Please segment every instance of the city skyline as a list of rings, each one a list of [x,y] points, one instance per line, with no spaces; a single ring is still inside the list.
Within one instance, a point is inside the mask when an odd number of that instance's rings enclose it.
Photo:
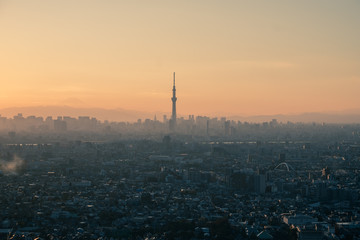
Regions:
[[[360,97],[357,92],[360,86],[360,50],[358,46],[360,35],[356,28],[360,19],[358,15],[360,4],[354,1],[343,2],[333,1],[304,1],[296,3],[277,1],[256,3],[239,1],[230,1],[225,4],[215,1],[171,3],[164,1],[136,4],[127,1],[100,3],[95,1],[61,2],[33,1],[29,3],[25,1],[0,1],[2,36],[0,40],[0,55],[2,87],[0,91],[0,109],[18,107],[45,106],[67,106],[82,108],[125,109],[143,112],[170,112],[169,96],[171,97],[170,73],[176,69],[181,100],[177,104],[177,114],[184,117],[189,114],[202,115],[236,115],[241,116],[287,114],[298,114],[308,112],[333,112],[359,108],[358,104]]]

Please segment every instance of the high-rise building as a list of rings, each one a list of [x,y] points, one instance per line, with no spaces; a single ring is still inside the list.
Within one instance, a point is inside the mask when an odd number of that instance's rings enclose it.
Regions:
[[[176,117],[177,119],[176,112],[176,103],[177,99],[176,95],[175,80],[175,71],[173,74],[173,90],[172,88],[173,95],[171,99],[172,101],[172,115],[170,121],[170,129],[171,131],[175,131],[176,125]]]
[[[66,121],[64,121],[62,117],[58,117],[55,121],[54,119],[54,130],[58,132],[65,132],[67,129],[67,125]]]
[[[256,193],[260,193],[261,194],[265,193],[266,186],[266,182],[265,175],[261,174],[256,174],[258,175],[254,175],[254,189]]]
[[[230,121],[228,120],[224,122],[224,129],[225,131],[224,130],[225,136],[230,136]]]
[[[206,122],[206,135],[209,136],[209,125],[210,121],[208,119]]]

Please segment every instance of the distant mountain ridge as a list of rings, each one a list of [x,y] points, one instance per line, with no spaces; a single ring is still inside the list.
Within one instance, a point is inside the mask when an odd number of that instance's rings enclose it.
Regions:
[[[159,112],[145,112],[132,110],[128,110],[119,108],[115,109],[93,108],[85,108],[65,106],[34,106],[32,107],[16,107],[0,109],[0,115],[11,118],[21,112],[25,117],[30,116],[40,116],[44,117],[51,116],[55,118],[58,116],[68,116],[72,117],[85,116],[94,117],[102,121],[106,120],[113,121],[118,121],[133,122],[138,120],[136,119],[147,119],[145,118],[153,119],[156,114],[158,120],[162,121],[162,117],[165,113],[169,117],[171,113]],[[360,123],[360,110],[354,109],[356,110],[349,110],[336,112],[318,113],[317,112],[311,113],[294,114],[290,115],[283,114],[269,115],[246,116],[232,115],[227,115],[227,118],[231,120],[235,120],[251,122],[267,122],[273,119],[277,119],[278,122],[303,122],[307,123],[312,122],[323,123],[321,122],[330,123]]]

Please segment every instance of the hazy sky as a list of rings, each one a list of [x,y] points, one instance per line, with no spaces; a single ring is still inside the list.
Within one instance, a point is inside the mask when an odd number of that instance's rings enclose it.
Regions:
[[[259,114],[296,113],[318,111],[332,111],[359,108],[360,96],[360,1],[321,0],[283,1],[229,1],[194,0],[168,1],[73,0],[51,1],[28,0],[8,1],[0,0],[0,108],[19,106],[58,105],[133,109],[143,111],[171,111],[172,72],[177,74],[178,114],[201,114],[218,113],[248,115]]]

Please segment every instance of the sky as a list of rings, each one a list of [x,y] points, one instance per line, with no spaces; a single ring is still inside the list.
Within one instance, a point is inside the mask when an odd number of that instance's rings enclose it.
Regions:
[[[213,114],[240,115],[296,114],[306,112],[323,112],[359,109],[360,97],[360,1],[317,0],[289,1],[248,1],[234,0],[220,1],[206,0],[158,1],[108,0],[104,1],[84,0],[64,0],[60,1],[32,0],[0,1],[0,108],[35,106],[67,105],[76,107],[113,109],[118,108],[150,112],[171,112],[172,76],[176,71],[177,109],[179,114],[209,115]]]

